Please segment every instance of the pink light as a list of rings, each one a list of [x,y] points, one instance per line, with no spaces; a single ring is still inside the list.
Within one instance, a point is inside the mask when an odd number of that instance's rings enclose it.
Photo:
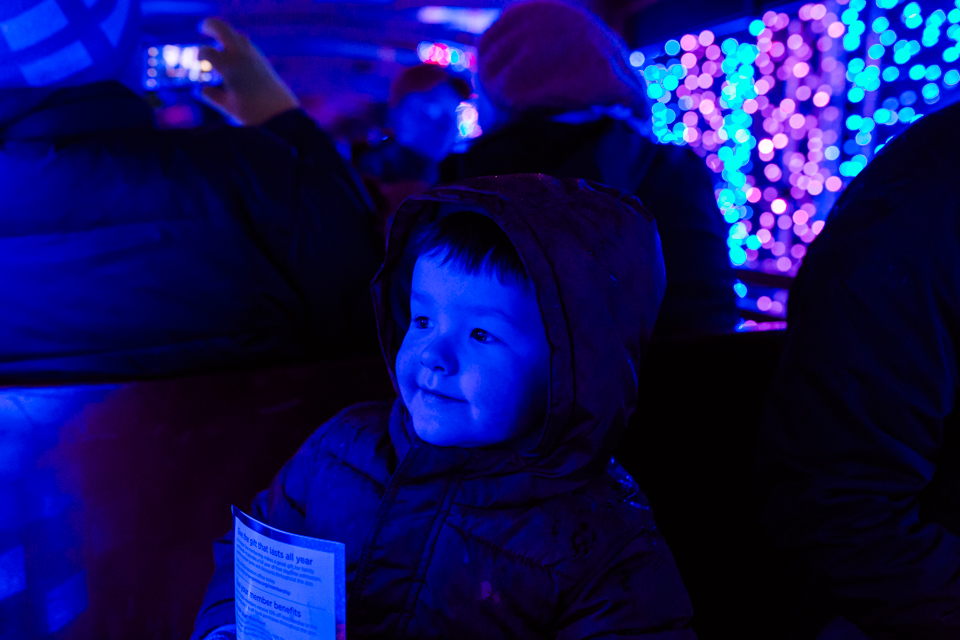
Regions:
[[[811,181],[807,188],[807,192],[814,196],[819,195],[823,190],[823,183],[818,180],[811,180]]]
[[[802,78],[806,77],[810,73],[810,69],[809,65],[805,62],[798,62],[793,68],[793,72],[794,76],[798,78]],[[804,87],[808,92],[808,88]]]
[[[722,52],[719,46],[714,44],[707,47],[705,54],[709,60],[715,60],[719,58]]]
[[[699,77],[697,81],[699,87],[703,89],[709,89],[713,84],[714,80],[713,76],[708,73],[702,73]]]
[[[829,26],[827,31],[829,36],[835,39],[843,36],[846,31],[846,25],[839,21],[836,21]]]
[[[785,28],[789,25],[790,21],[789,16],[785,13],[778,14],[774,25],[773,25],[776,30],[781,30]]]
[[[765,166],[764,171],[764,175],[772,182],[776,182],[780,180],[782,176],[782,172],[779,166],[775,164],[771,163]]]
[[[762,95],[767,93],[771,88],[765,76],[755,82],[755,89],[758,95]]]
[[[818,172],[819,168],[816,162],[811,161],[806,163],[803,167],[803,173],[808,176],[812,176]]]
[[[771,27],[776,23],[777,17],[776,12],[772,11],[767,11],[762,17],[762,21],[766,26]]]
[[[744,101],[743,108],[744,112],[751,115],[758,110],[758,102],[754,99],[748,99]]]
[[[691,127],[684,128],[683,138],[687,143],[691,143],[695,141],[699,136],[699,130],[695,128]]]
[[[805,235],[809,232],[809,227],[805,224],[799,224],[794,226],[793,230],[794,234],[801,237]]]
[[[818,50],[822,52],[826,52],[832,47],[833,43],[833,39],[829,36],[821,36],[817,41],[816,45]]]
[[[790,126],[794,129],[799,129],[803,127],[805,123],[805,117],[801,114],[797,113],[792,116],[789,120]]]
[[[801,34],[794,34],[789,36],[787,40],[787,46],[792,50],[796,50],[803,45],[803,38]]]
[[[771,139],[763,139],[759,142],[757,147],[760,153],[764,153],[765,154],[773,152],[774,147],[773,143]]]
[[[699,35],[698,40],[700,45],[706,47],[711,45],[714,43],[715,37],[713,32],[708,30],[703,30]]]
[[[825,5],[821,4],[816,4],[811,7],[811,19],[816,20],[821,20],[826,16],[827,12]]]
[[[789,140],[787,136],[783,133],[779,133],[774,135],[772,139],[775,148],[780,149],[785,148]]]
[[[800,224],[806,224],[809,217],[809,215],[804,209],[799,209],[795,211],[792,217],[794,223],[799,225]]]
[[[779,108],[782,113],[787,114],[793,113],[796,107],[796,103],[790,98],[786,98],[781,101]]]
[[[796,89],[795,96],[798,101],[805,101],[809,99],[812,95],[812,91],[809,87],[805,86],[801,86]]]
[[[824,107],[828,105],[830,100],[830,95],[822,91],[818,91],[813,98],[813,102],[815,106],[820,107]]]
[[[825,225],[825,221],[821,220],[818,220],[812,223],[811,228],[812,232],[817,235],[822,231]]]
[[[683,86],[690,90],[694,90],[699,88],[699,76],[690,74],[684,79]]]
[[[771,252],[776,256],[780,256],[784,254],[786,250],[786,247],[784,243],[780,241],[774,243],[773,247],[771,248]]]
[[[792,266],[792,262],[789,257],[783,256],[777,260],[777,267],[781,272],[785,272],[789,271]]]
[[[760,217],[760,223],[763,228],[766,229],[772,228],[776,223],[775,217],[772,213],[768,212],[763,212]],[[771,237],[769,231],[767,233],[767,237]],[[760,233],[758,232],[758,238]]]
[[[830,176],[826,181],[825,185],[828,191],[832,192],[836,192],[840,190],[843,186],[842,180],[837,176]],[[815,222],[814,226],[817,224]]]
[[[698,114],[694,111],[687,111],[683,116],[682,121],[687,127],[691,127],[695,126],[698,122]]]
[[[792,247],[790,252],[793,257],[797,259],[801,259],[805,256],[806,252],[806,247],[801,244],[797,244]],[[802,233],[798,235],[803,235]]]
[[[760,296],[757,301],[757,306],[760,311],[766,312],[771,308],[772,304],[772,300],[767,296]]]
[[[698,42],[697,37],[691,34],[688,34],[683,36],[680,40],[681,48],[685,51],[691,51],[695,50],[698,46]]]
[[[807,4],[800,7],[798,14],[799,18],[804,21],[810,20],[811,16],[811,5]]]
[[[693,67],[697,64],[697,54],[688,52],[683,55],[680,60],[681,65],[687,69],[691,69]]]
[[[785,48],[783,43],[779,42],[775,42],[771,45],[770,54],[773,59],[778,59],[783,56],[785,52]]]
[[[762,193],[761,190],[753,186],[747,193],[747,200],[752,203],[759,202],[762,197]]]
[[[708,99],[703,99],[700,104],[699,107],[700,112],[706,116],[714,112],[715,106],[713,101]]]
[[[785,201],[781,198],[776,198],[771,204],[771,209],[774,213],[778,214],[782,214],[786,211],[787,205]]]

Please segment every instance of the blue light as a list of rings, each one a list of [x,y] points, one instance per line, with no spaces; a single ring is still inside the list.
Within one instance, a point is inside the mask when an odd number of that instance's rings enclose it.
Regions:
[[[911,90],[907,90],[902,92],[899,98],[900,103],[905,106],[909,106],[915,103],[917,99],[917,96],[915,92]]]
[[[665,43],[664,48],[665,52],[669,55],[673,56],[678,54],[680,50],[680,43],[676,40],[670,40]]]
[[[909,72],[909,76],[911,80],[917,81],[923,78],[926,70],[923,64],[917,64],[910,68]]]
[[[858,12],[851,8],[849,8],[843,12],[841,16],[841,22],[846,25],[850,25],[858,19]]]
[[[870,118],[863,118],[860,124],[859,128],[861,132],[868,133],[872,131],[876,127],[874,120]]]
[[[750,34],[755,37],[759,35],[766,27],[762,20],[754,19],[750,24],[748,29]]]
[[[848,71],[853,74],[856,74],[862,71],[865,67],[865,63],[863,59],[859,58],[854,58],[849,61],[848,66]]]
[[[947,72],[944,76],[944,83],[948,86],[954,86],[960,83],[960,73],[956,69],[952,69]]]
[[[884,46],[880,44],[874,44],[869,48],[868,52],[868,56],[872,59],[877,60],[881,58],[885,52]]]
[[[898,78],[899,74],[899,70],[896,66],[891,66],[884,69],[882,75],[884,81],[890,82],[894,81]]]
[[[885,31],[889,28],[890,24],[889,20],[885,17],[881,17],[876,19],[873,23],[872,27],[875,33],[879,34]]]
[[[941,70],[939,66],[936,65],[932,65],[927,68],[925,76],[928,81],[934,81],[938,79],[941,75]]]
[[[849,90],[848,94],[848,98],[850,102],[857,103],[861,102],[865,98],[865,93],[863,89],[859,87],[854,87]]]
[[[884,109],[891,111],[895,111],[899,108],[900,104],[896,97],[889,97],[883,101],[882,105]]]
[[[911,107],[905,107],[897,114],[900,120],[906,123],[912,122],[912,120],[916,115],[915,110]]]
[[[937,28],[946,22],[946,16],[945,12],[941,9],[937,9],[927,18],[926,22],[927,28]]]
[[[960,52],[956,47],[952,47],[946,49],[943,53],[942,57],[945,62],[950,63],[956,62],[960,57]]]
[[[721,45],[721,50],[728,56],[732,56],[736,54],[739,44],[737,40],[733,38],[726,38]]]
[[[844,36],[843,41],[843,45],[846,51],[853,51],[860,47],[861,41],[859,37],[851,33],[849,33]]]
[[[922,92],[924,99],[929,101],[936,99],[939,95],[939,88],[936,83],[929,83],[923,86]]]
[[[748,290],[745,284],[738,280],[734,286],[734,289],[737,295],[741,298],[746,297]],[[757,247],[759,247],[759,240],[757,240]],[[751,236],[751,239],[756,238],[756,236]],[[749,246],[749,240],[748,243]]]
[[[738,266],[743,265],[746,261],[746,254],[742,248],[738,247],[734,247],[730,249],[729,254],[732,265]]]
[[[896,33],[892,30],[888,30],[883,32],[880,36],[880,43],[887,46],[893,45],[897,41],[897,37]]]
[[[949,22],[956,23],[960,22],[960,9],[955,8],[949,12],[948,17]]]
[[[857,114],[853,114],[847,117],[846,124],[847,129],[852,130],[858,130],[860,129],[863,118]]]
[[[874,114],[874,118],[877,123],[881,124],[885,124],[889,123],[892,117],[891,111],[885,108],[879,108]]]

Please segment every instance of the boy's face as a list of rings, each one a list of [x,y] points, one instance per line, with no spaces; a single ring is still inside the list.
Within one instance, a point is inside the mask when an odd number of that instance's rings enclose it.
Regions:
[[[418,257],[413,273],[411,291],[411,323],[396,358],[396,372],[403,401],[411,415],[417,436],[432,444],[442,446],[481,447],[514,440],[528,434],[545,420],[548,400],[550,351],[535,295],[519,286],[501,283],[495,275],[485,272],[469,275],[453,262],[441,264],[444,254]]]

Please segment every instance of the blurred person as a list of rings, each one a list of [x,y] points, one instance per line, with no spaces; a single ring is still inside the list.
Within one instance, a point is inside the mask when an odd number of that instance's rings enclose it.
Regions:
[[[793,638],[943,640],[960,638],[960,407],[957,402],[960,374],[960,198],[956,186],[960,163],[960,103],[918,121],[887,145],[845,190],[807,254],[791,289],[786,349],[771,386],[760,435],[759,461],[764,523],[788,566],[787,582],[797,587]]]
[[[458,137],[457,109],[461,102],[469,98],[471,91],[469,84],[461,78],[452,75],[437,65],[422,64],[402,70],[391,84],[389,97],[388,134],[379,144],[357,149],[354,155],[354,163],[374,197],[381,219],[386,220],[406,197],[425,190],[438,182],[438,163],[452,151]]]
[[[0,381],[18,382],[165,376],[231,368],[279,364],[374,350],[377,343],[367,287],[382,257],[366,193],[331,141],[298,107],[299,102],[249,40],[216,18],[203,22],[203,32],[219,41],[222,50],[205,47],[204,54],[225,79],[222,86],[204,88],[206,98],[242,126],[199,131],[158,131],[150,107],[119,81],[138,58],[139,4],[133,0],[61,1],[16,0],[0,4],[0,309]]]
[[[664,289],[663,264],[654,220],[631,195],[584,181],[528,175],[473,179],[414,196],[401,205],[390,228],[386,261],[373,286],[382,350],[399,398],[350,406],[319,428],[254,501],[251,514],[275,528],[345,543],[348,638],[633,638],[693,640],[690,603],[670,552],[636,483],[611,457],[642,394],[637,376]],[[233,532],[213,545],[217,567],[197,619],[193,640],[233,638],[236,626]]]
[[[714,197],[711,175],[703,162],[690,148],[656,144],[649,135],[647,99],[642,81],[629,63],[625,43],[601,21],[581,7],[556,0],[533,0],[508,6],[478,42],[479,94],[496,108],[501,125],[476,139],[465,153],[450,156],[441,164],[441,180],[446,182],[474,176],[536,172],[557,176],[587,178],[637,195],[656,219],[662,242],[668,284],[655,335],[659,337],[706,334],[733,330],[739,318],[733,288],[734,277],[727,253],[725,226]]]

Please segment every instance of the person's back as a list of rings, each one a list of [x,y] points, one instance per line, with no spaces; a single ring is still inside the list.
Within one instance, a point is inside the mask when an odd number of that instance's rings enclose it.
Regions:
[[[773,382],[761,433],[760,484],[765,496],[764,522],[795,573],[790,582],[800,586],[797,638],[810,638],[835,616],[843,616],[872,638],[939,639],[960,638],[960,419],[955,398],[960,379],[957,343],[960,339],[960,197],[956,178],[960,169],[960,104],[922,119],[885,147],[843,194],[807,256],[791,291],[787,348]],[[863,637],[848,625],[852,638]]]
[[[508,122],[480,136],[465,153],[449,156],[441,166],[441,180],[446,182],[475,176],[537,172],[560,177],[587,178],[637,195],[657,220],[667,271],[668,284],[656,336],[704,334],[732,330],[739,318],[733,289],[734,275],[727,254],[726,237],[707,166],[688,148],[657,144],[639,130],[644,126],[635,116],[648,110],[643,87],[624,56],[622,42],[589,14],[556,0],[536,0],[512,5],[480,40],[478,53],[479,79],[484,95]]]
[[[366,288],[382,255],[364,193],[326,135],[283,92],[271,103],[255,96],[233,114],[241,121],[262,127],[223,127],[206,131],[158,131],[149,107],[121,83],[83,71],[56,81],[26,73],[43,51],[0,51],[0,262],[0,381],[18,382],[174,375],[338,356],[375,348],[375,333]],[[230,55],[241,47],[241,62],[279,84],[245,40],[220,22],[214,24],[219,38],[232,38],[218,63],[237,63]],[[99,3],[85,20],[75,16],[68,28],[82,34],[99,30]],[[5,36],[27,38],[27,11],[5,22]],[[122,46],[97,62],[105,64],[131,54]],[[119,28],[125,40],[136,27],[130,13],[130,22]],[[130,3],[118,0],[117,10]]]
[[[399,396],[395,403],[354,405],[318,429],[253,504],[253,515],[277,528],[346,544],[347,632],[351,638],[531,638],[635,637],[692,640],[690,604],[672,558],[635,483],[611,457],[638,399],[637,375],[665,285],[654,221],[633,197],[600,185],[536,175],[475,179],[413,196],[399,208],[389,233],[387,257],[374,288],[382,347]],[[217,570],[198,618],[194,638],[229,637],[235,619],[233,545],[230,535],[216,544]]]

